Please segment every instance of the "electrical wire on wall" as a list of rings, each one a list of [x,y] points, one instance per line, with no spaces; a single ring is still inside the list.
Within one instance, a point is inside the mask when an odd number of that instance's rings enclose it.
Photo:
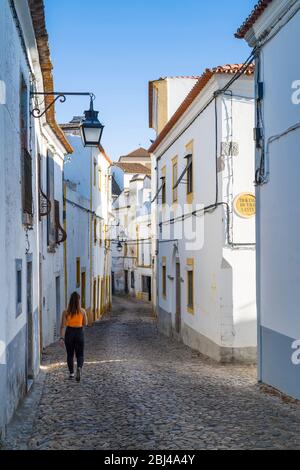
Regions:
[[[212,102],[214,102],[215,122],[215,202],[202,208],[180,216],[159,223],[160,229],[164,225],[176,223],[178,221],[183,221],[191,217],[212,213],[218,208],[223,206],[225,208],[226,216],[226,234],[227,242],[232,248],[247,247],[255,246],[255,243],[234,243],[232,234],[230,233],[231,213],[230,205],[226,201],[219,202],[219,191],[218,168],[219,142],[218,135],[218,113],[217,100],[219,96],[228,94],[231,98],[231,109],[232,121],[233,119],[233,94],[229,87],[244,74],[247,69],[253,64],[255,49],[244,63],[241,68],[223,88],[214,93],[214,95],[204,108],[200,111],[192,121],[173,141],[168,148],[170,148],[181,135],[187,130]],[[231,150],[232,148],[232,141],[231,143]],[[160,159],[162,155],[157,158]]]

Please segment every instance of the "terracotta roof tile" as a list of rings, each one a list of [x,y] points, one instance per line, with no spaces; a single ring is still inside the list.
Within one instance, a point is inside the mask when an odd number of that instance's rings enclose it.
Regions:
[[[53,92],[54,88],[52,71],[53,67],[50,57],[50,52],[46,27],[45,19],[44,0],[28,0],[28,2],[31,14],[37,45],[45,92]],[[67,153],[73,153],[73,149],[66,138],[62,130],[55,120],[55,109],[53,105],[46,113],[46,119],[50,127],[65,149]],[[53,96],[45,96],[45,107],[49,105],[53,100]]]
[[[209,81],[214,75],[219,74],[230,74],[232,75],[240,71],[243,65],[244,64],[226,64],[228,65],[218,66],[212,69],[206,69],[195,85],[185,99],[171,118],[167,123],[158,136],[154,142],[148,150],[151,154],[153,152],[168,134],[174,126],[197,97],[205,87]],[[248,69],[243,73],[246,75],[253,75],[254,71],[254,65],[251,64]]]
[[[116,166],[120,168],[126,173],[138,174],[142,174],[151,175],[151,169],[146,167],[146,166],[139,163],[120,163],[118,162],[113,165]]]
[[[145,149],[141,147],[126,155],[121,156],[120,158],[129,157],[149,157],[150,159],[150,155],[149,152]]]
[[[263,13],[271,2],[273,1],[271,0],[260,0],[251,13],[248,17],[240,27],[235,34],[236,38],[240,39],[244,38],[246,34],[249,30]]]

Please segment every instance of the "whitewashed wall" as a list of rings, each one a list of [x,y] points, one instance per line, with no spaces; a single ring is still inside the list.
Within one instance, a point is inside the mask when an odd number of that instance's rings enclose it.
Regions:
[[[116,294],[123,294],[125,291],[125,275],[124,271],[128,271],[128,293],[133,296],[140,298],[145,298],[142,294],[142,275],[152,277],[151,258],[152,260],[151,249],[151,179],[144,175],[132,175],[126,174],[129,183],[128,190],[122,192],[113,205],[114,224],[117,225],[114,229],[112,238],[115,240],[112,246],[112,270],[114,273],[114,290]],[[123,242],[120,253],[117,249],[117,242],[118,236],[122,239],[127,239],[127,252]],[[134,272],[134,288],[131,284],[131,272]],[[150,239],[149,241],[141,242],[146,239]]]
[[[96,304],[99,308],[100,296],[98,289],[98,278],[105,279],[105,286],[109,281],[109,292],[105,292],[105,298],[104,305],[106,309],[110,306],[111,284],[111,252],[105,243],[105,236],[109,240],[110,236],[111,212],[110,164],[99,149],[84,148],[80,136],[76,135],[66,135],[74,149],[74,153],[66,162],[64,168],[64,177],[67,188],[67,232],[68,236],[66,244],[67,255],[67,268],[68,280],[67,284],[68,298],[75,289],[80,293],[81,287],[76,285],[76,259],[80,256],[81,272],[86,271],[86,307],[92,319],[92,310],[94,305],[93,290],[93,283],[95,279],[97,283]],[[94,239],[94,219],[97,219],[97,243]],[[101,169],[101,189],[100,191],[98,169]],[[96,178],[94,181],[94,164],[96,164]],[[107,225],[107,233],[103,230]],[[100,221],[102,228],[100,232]]]
[[[159,294],[159,319],[161,330],[170,335],[175,325],[176,294],[175,285],[175,267],[176,259],[180,259],[181,271],[181,304],[182,326],[181,334],[184,342],[194,348],[219,360],[255,360],[256,333],[255,278],[255,252],[253,247],[249,247],[232,249],[226,245],[225,215],[224,208],[220,207],[212,213],[198,219],[204,223],[204,227],[199,225],[197,229],[198,235],[203,234],[204,246],[186,247],[187,233],[182,237],[177,236],[182,222],[176,222],[168,234],[169,225],[165,225],[160,237],[172,241],[159,244],[158,274]],[[208,107],[184,133],[180,135],[185,126],[210,98],[214,90],[222,87],[223,78],[211,80],[206,89],[195,101],[156,151],[156,156],[163,156],[157,161],[160,178],[162,167],[166,166],[167,198],[167,205],[172,205],[172,159],[178,155],[178,176],[182,172],[185,166],[186,145],[193,139],[194,191],[193,210],[215,203],[215,113],[213,103]],[[228,119],[228,107],[232,108],[230,98],[218,98],[218,132],[219,140],[227,141],[231,139],[239,144],[239,154],[231,159],[225,159],[224,170],[219,173],[219,200],[228,202],[231,208],[235,196],[242,192],[253,192],[254,168],[252,132],[254,124],[254,103],[249,98],[254,95],[252,78],[242,78],[232,86],[233,93],[242,97],[233,97],[233,119]],[[238,219],[234,215],[232,235],[234,243],[247,243],[251,244],[255,242],[255,220]],[[195,302],[194,315],[187,312],[187,258],[194,258],[194,284]],[[162,297],[162,260],[166,257],[167,275],[167,297]],[[165,208],[159,218],[163,221],[180,215],[178,205],[174,205],[172,215]],[[178,188],[178,198],[179,204],[186,204],[186,184],[180,184]],[[179,136],[175,143],[171,144],[175,136]],[[186,213],[192,209],[185,208]],[[160,195],[157,204],[161,203]]]
[[[294,341],[300,339],[300,327],[298,286],[300,282],[300,270],[299,239],[300,231],[299,186],[298,177],[300,169],[299,162],[300,128],[300,105],[292,100],[293,94],[296,90],[293,86],[294,81],[300,80],[300,65],[295,48],[300,38],[300,2],[274,0],[255,24],[251,36],[246,38],[251,46],[255,46],[257,37],[265,31],[272,30],[272,40],[266,35],[266,43],[262,46],[257,64],[261,72],[260,80],[264,83],[264,94],[262,105],[263,128],[265,139],[264,147],[266,154],[266,184],[257,187],[257,277],[259,336],[259,379],[283,392],[300,399],[299,358],[299,346],[293,345]],[[257,169],[262,153],[257,149]],[[268,143],[275,136],[279,136],[272,142]],[[295,125],[294,131],[287,130]]]
[[[56,179],[55,196],[62,204],[62,165],[64,150],[45,121],[41,121],[29,118],[29,98],[28,102],[28,123],[29,147],[32,158],[33,228],[27,232],[22,223],[22,197],[21,156],[19,103],[20,77],[22,72],[29,92],[31,70],[35,75],[37,85],[42,92],[43,85],[38,53],[28,4],[19,0],[14,2],[25,44],[24,49],[20,38],[9,0],[0,0],[0,76],[1,88],[6,90],[6,96],[0,99],[0,171],[1,176],[0,217],[1,236],[0,261],[3,267],[0,285],[0,293],[2,300],[2,310],[0,314],[0,358],[0,433],[11,417],[21,397],[25,394],[30,383],[26,367],[28,350],[27,273],[27,262],[32,262],[32,378],[36,378],[40,363],[40,317],[39,304],[43,304],[42,318],[43,322],[43,345],[47,345],[54,340],[54,325],[56,313],[52,298],[48,295],[55,292],[55,273],[60,272],[63,276],[61,260],[62,250],[58,249],[55,255],[47,254],[45,221],[39,223],[37,165],[38,150],[45,161],[47,149],[51,147],[55,155],[56,169]],[[22,262],[22,308],[20,316],[16,316],[16,258]],[[45,268],[44,285],[40,287],[40,276],[39,261],[40,257]]]

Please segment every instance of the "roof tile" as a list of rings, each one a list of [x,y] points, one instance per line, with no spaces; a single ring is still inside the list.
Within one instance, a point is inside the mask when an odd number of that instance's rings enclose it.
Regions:
[[[120,163],[118,162],[113,165],[116,166],[120,168],[126,173],[138,174],[142,174],[151,175],[151,169],[146,167],[146,166],[139,163]]]
[[[240,39],[244,38],[246,34],[249,30],[263,13],[271,2],[273,1],[271,0],[260,0],[255,6],[252,12],[240,27],[235,34],[236,38]]]

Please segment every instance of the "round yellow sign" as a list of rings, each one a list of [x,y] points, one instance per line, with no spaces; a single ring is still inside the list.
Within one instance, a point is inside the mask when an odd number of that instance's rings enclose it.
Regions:
[[[234,207],[235,213],[239,216],[243,218],[250,218],[255,215],[256,211],[256,199],[254,194],[250,193],[242,193],[237,196],[234,200]]]

